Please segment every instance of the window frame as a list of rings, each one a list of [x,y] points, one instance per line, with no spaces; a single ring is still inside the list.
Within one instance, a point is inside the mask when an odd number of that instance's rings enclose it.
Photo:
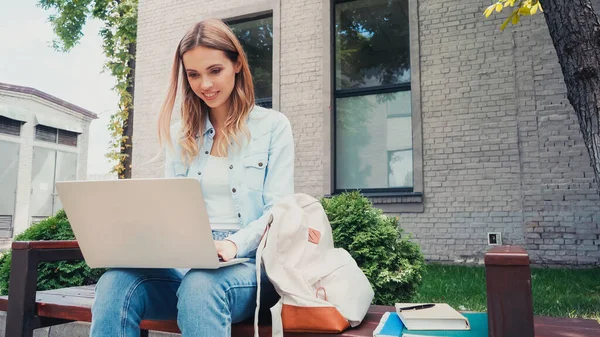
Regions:
[[[272,74],[271,84],[272,88],[271,105],[272,109],[276,110],[280,110],[280,55],[281,21],[280,17],[281,11],[281,0],[268,0],[255,3],[256,4],[238,7],[226,10],[216,11],[210,14],[211,17],[219,18],[228,25],[234,23],[238,23],[260,19],[268,17],[272,17],[273,25]],[[264,100],[264,98],[257,100],[257,104]]]
[[[383,207],[390,211],[411,211],[422,212],[423,180],[422,131],[421,106],[419,33],[418,28],[418,0],[406,0],[409,7],[409,26],[411,78],[410,82],[390,85],[381,85],[376,87],[345,89],[336,89],[336,6],[347,2],[364,1],[368,4],[368,0],[327,0],[329,7],[329,28],[328,45],[330,57],[328,61],[329,75],[329,90],[328,94],[331,108],[327,123],[330,131],[329,146],[331,162],[327,172],[329,178],[330,187],[326,189],[332,196],[347,191],[353,191],[357,190],[368,197],[375,198],[374,203],[378,203],[378,197],[398,197],[393,201],[397,204],[406,203],[408,207]],[[411,90],[411,101],[413,164],[413,187],[365,188],[346,189],[338,188],[337,179],[337,119],[338,113],[336,100],[341,98],[406,91]],[[415,202],[413,197],[418,197],[419,202]],[[385,200],[386,205],[389,205],[389,200]]]

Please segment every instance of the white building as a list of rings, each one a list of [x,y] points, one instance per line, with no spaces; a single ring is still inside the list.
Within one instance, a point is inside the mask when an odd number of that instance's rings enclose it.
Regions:
[[[0,83],[0,240],[5,241],[22,232],[32,224],[53,214],[62,207],[54,187],[56,181],[86,179],[89,132],[89,127],[92,120],[97,118],[96,114],[38,90],[32,88]]]

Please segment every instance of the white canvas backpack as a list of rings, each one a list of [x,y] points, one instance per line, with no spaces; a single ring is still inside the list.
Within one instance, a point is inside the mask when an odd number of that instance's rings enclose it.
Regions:
[[[258,337],[258,314],[260,306],[260,277],[262,264],[269,279],[280,296],[278,303],[271,308],[273,337],[283,337],[283,331],[295,332],[338,333],[360,324],[364,318],[375,295],[368,280],[349,253],[343,249],[334,247],[331,227],[326,214],[319,200],[305,194],[296,194],[284,198],[272,207],[268,225],[257,250],[256,261],[258,289],[255,319],[255,336]]]

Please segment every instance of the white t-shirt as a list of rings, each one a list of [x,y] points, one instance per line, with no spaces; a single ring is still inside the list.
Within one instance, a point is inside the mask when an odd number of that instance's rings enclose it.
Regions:
[[[206,207],[212,230],[239,230],[241,227],[239,219],[236,212],[234,203],[231,193],[229,181],[229,166],[227,157],[217,157],[210,155],[207,161],[201,184]]]

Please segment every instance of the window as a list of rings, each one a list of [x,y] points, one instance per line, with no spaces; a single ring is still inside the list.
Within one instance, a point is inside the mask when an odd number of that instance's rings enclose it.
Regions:
[[[35,131],[35,138],[36,140],[54,143],[76,147],[77,143],[78,133],[60,129],[58,129],[42,125],[37,125]]]
[[[16,120],[11,119],[6,117],[0,116],[0,134],[6,134],[16,136],[20,136],[21,127],[23,123],[23,122]]]
[[[60,150],[34,146],[32,158],[31,191],[30,197],[29,210],[32,223],[37,222],[55,213],[62,208],[62,205],[55,188],[56,182],[63,181],[71,181],[77,179],[77,153],[61,151]]]
[[[78,134],[74,132],[58,129],[58,142],[59,144],[71,146],[75,147],[77,146],[77,142]]]
[[[16,199],[19,173],[20,151],[21,143],[12,141],[0,141],[0,228],[0,237],[10,237],[16,210]]]
[[[57,132],[58,130],[54,128],[45,126],[43,125],[38,125],[36,126],[35,135],[35,139],[37,140],[55,143],[57,142]]]
[[[242,20],[228,22],[228,24],[239,40],[246,54],[252,75],[254,80],[256,104],[267,108],[272,108],[273,97],[272,92],[273,47],[273,18],[271,14],[261,16]]]
[[[334,44],[333,102],[334,106],[334,180],[335,192],[358,189],[366,193],[393,192],[414,192],[413,140],[411,94],[411,83],[409,9],[408,0],[336,0],[334,4],[333,36]]]

